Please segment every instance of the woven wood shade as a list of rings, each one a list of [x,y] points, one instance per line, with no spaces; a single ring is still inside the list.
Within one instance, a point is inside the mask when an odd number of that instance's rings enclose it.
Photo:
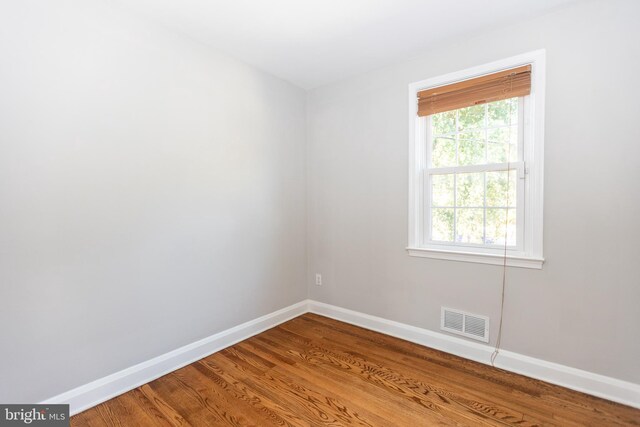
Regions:
[[[428,89],[418,92],[418,116],[424,116],[490,102],[516,97],[529,95],[531,90],[531,64],[519,67],[443,86]]]

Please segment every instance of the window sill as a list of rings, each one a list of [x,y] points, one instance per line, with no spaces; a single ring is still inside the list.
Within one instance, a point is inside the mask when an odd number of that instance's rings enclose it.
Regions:
[[[488,254],[446,250],[430,248],[418,248],[408,247],[407,251],[410,256],[457,261],[497,265],[504,265],[504,255]],[[514,267],[536,269],[542,269],[544,258],[513,256],[507,255],[507,266]]]

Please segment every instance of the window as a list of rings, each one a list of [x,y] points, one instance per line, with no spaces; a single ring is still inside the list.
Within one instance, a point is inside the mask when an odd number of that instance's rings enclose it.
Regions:
[[[520,157],[522,150],[522,120],[518,113],[522,111],[522,98],[513,98],[440,113],[428,116],[426,128],[427,158],[425,173],[425,198],[430,207],[425,212],[425,241],[429,243],[443,243],[474,247],[504,247],[505,239],[509,248],[521,247],[523,238],[517,238],[522,231],[522,203],[518,203],[517,196],[522,194],[523,163]]]
[[[409,255],[495,264],[502,264],[506,253],[508,266],[542,268],[542,149],[544,94],[544,52],[539,51],[410,85],[411,136],[410,141],[410,180]]]

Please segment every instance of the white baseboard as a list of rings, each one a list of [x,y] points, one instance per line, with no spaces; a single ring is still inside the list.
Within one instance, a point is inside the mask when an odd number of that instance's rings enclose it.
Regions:
[[[46,404],[69,403],[71,416],[187,365],[293,318],[308,312],[314,313],[396,337],[489,365],[493,347],[413,326],[311,300],[306,300],[213,335],[58,395],[41,402]],[[512,352],[501,350],[496,360],[497,367],[620,403],[640,408],[640,385],[549,362]]]
[[[309,307],[306,300],[231,328],[146,361],[45,400],[42,404],[70,404],[70,413],[73,415],[133,389],[196,361],[284,322],[307,312]]]
[[[630,406],[640,408],[640,385],[566,366],[526,356],[501,349],[495,361],[496,367],[578,391]],[[310,300],[308,309],[311,312],[399,338],[485,364],[490,364],[490,358],[494,348],[485,344],[476,343],[455,337],[347,309]]]

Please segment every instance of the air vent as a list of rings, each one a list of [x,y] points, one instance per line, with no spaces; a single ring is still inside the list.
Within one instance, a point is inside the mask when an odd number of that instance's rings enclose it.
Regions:
[[[443,327],[445,328],[454,330],[459,332],[463,332],[464,322],[464,315],[460,313],[448,310],[444,310],[444,322]]]
[[[485,342],[489,341],[489,317],[469,313],[458,310],[442,307],[441,312],[441,328],[442,330]]]

